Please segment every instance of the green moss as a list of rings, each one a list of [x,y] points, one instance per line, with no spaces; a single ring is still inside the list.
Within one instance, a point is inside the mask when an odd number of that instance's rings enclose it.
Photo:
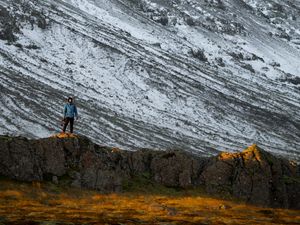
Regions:
[[[12,137],[8,136],[4,135],[6,136],[0,136],[0,141],[11,141],[14,139]]]
[[[71,183],[73,179],[67,174],[65,174],[63,175],[58,177],[59,184],[62,186],[69,186]]]
[[[45,184],[47,190],[52,193],[59,194],[63,192],[63,188],[59,185],[56,185],[50,182],[48,182],[47,184],[46,182],[46,186]]]
[[[39,225],[55,225],[60,224],[54,221],[44,221],[39,223],[41,224]]]
[[[4,225],[5,222],[7,222],[7,219],[5,217],[1,216],[0,217],[0,225],[2,225],[3,224]]]
[[[4,181],[9,180],[6,176],[0,175],[0,181]]]
[[[152,180],[151,174],[147,172],[148,173],[142,173],[129,179],[124,181],[123,184],[123,189],[125,192],[132,193],[137,194],[135,193],[148,194],[155,194],[171,196],[194,196],[205,195],[205,190],[204,186],[191,187],[183,188],[168,187],[158,183]]]
[[[145,180],[150,180],[151,179],[151,175],[150,172],[145,172],[140,174],[142,178],[147,179]]]
[[[151,180],[151,174],[149,173],[142,173],[140,174],[135,176],[130,179],[123,181],[123,190],[126,192],[130,192],[148,194],[157,194],[176,195],[180,190],[177,188],[173,188],[167,187],[156,182]]]
[[[67,222],[55,221],[41,221],[40,220],[39,225],[73,225],[75,224],[71,222]]]
[[[287,184],[300,184],[300,177],[290,177],[285,175],[284,177],[283,175],[283,181]]]
[[[54,184],[52,180],[53,176],[53,174],[44,174],[44,182],[49,189],[51,191],[56,193],[57,192],[61,192],[61,188],[64,188],[69,187],[73,180],[69,175],[67,172],[66,174],[57,177],[58,181],[58,184]]]
[[[265,159],[270,166],[272,167],[274,164],[274,160],[273,162],[274,158],[270,155],[266,154],[264,155]]]

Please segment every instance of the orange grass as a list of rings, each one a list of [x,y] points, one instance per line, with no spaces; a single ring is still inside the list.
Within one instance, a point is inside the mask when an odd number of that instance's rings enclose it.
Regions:
[[[251,225],[258,224],[300,224],[300,211],[294,210],[263,208],[248,205],[236,202],[212,198],[205,196],[183,193],[176,195],[143,194],[130,192],[115,194],[102,194],[95,191],[83,190],[71,188],[60,188],[49,183],[39,184],[35,183],[31,184],[0,180],[0,224],[39,224],[46,221],[51,221],[55,224],[94,224],[185,224],[247,224]]]

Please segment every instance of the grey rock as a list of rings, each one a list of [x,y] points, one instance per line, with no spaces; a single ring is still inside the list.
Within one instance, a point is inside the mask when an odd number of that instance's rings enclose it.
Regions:
[[[248,203],[265,206],[291,208],[300,209],[300,168],[296,163],[275,156],[254,145],[239,153],[224,153],[211,157],[203,157],[181,150],[160,150],[142,149],[134,151],[129,151],[99,146],[84,137],[70,138],[48,138],[36,140],[30,140],[20,137],[0,136],[0,175],[20,181],[39,181],[50,180],[56,184],[64,183],[73,187],[94,189],[103,192],[118,192],[123,191],[123,184],[137,176],[142,175],[151,182],[155,182],[169,187],[183,189],[194,187],[203,186],[208,194],[216,195],[233,196]],[[66,177],[67,182],[63,182]]]
[[[53,176],[52,178],[52,182],[55,184],[58,184],[59,183],[58,178],[57,176]]]

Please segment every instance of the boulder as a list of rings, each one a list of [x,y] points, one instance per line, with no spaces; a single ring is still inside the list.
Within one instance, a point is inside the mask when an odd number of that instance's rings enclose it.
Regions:
[[[297,165],[285,159],[279,158],[261,149],[257,145],[253,145],[239,153],[221,153],[216,157],[211,159],[207,166],[201,174],[201,179],[208,193],[215,194],[215,193],[229,195],[245,201],[249,203],[265,206],[292,208],[299,208],[300,194],[299,196],[300,187],[299,170],[297,173]]]

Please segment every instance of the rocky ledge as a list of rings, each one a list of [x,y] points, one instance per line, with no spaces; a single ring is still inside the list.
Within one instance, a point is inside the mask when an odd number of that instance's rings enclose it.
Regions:
[[[165,186],[182,189],[197,187],[203,187],[207,193],[214,195],[231,196],[246,202],[263,206],[300,209],[300,166],[296,163],[273,155],[261,149],[256,145],[252,145],[240,153],[222,153],[213,157],[201,157],[182,150],[172,150],[160,151],[148,149],[140,149],[136,151],[129,151],[100,146],[93,143],[86,137],[70,137],[64,138],[54,137],[35,140],[31,140],[21,137],[0,136],[0,175],[13,179],[23,181],[51,181],[58,184],[64,182],[71,186],[94,189],[105,192],[118,192],[124,190],[124,184],[138,176],[147,174],[147,179]]]

